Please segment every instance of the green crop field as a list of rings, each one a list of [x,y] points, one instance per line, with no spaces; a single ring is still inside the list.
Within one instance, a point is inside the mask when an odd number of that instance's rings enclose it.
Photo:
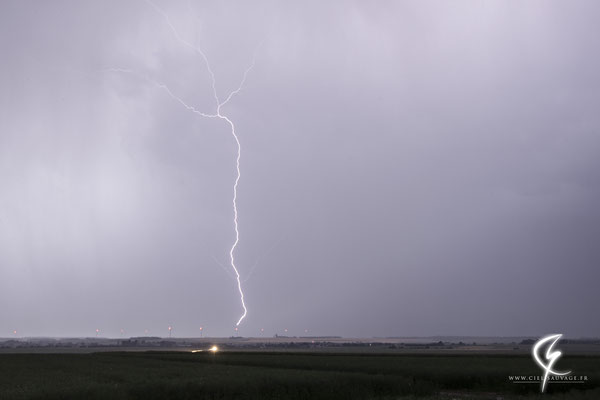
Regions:
[[[528,398],[551,399],[600,399],[600,356],[568,356],[569,368],[579,375],[588,375],[589,381],[584,384],[550,384],[547,393],[541,395],[537,384],[513,384],[508,381],[508,375],[541,375],[529,355],[448,355],[297,353],[220,352],[215,353],[159,352],[116,352],[84,354],[0,354],[0,399],[271,399],[395,399],[399,398],[448,399],[513,399]]]

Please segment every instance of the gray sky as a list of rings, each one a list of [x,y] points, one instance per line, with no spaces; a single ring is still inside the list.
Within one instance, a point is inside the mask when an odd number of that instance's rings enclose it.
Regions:
[[[238,203],[241,240],[236,253],[249,311],[239,330],[242,335],[283,333],[358,336],[451,335],[539,335],[556,331],[569,336],[598,336],[600,237],[600,76],[598,3],[593,1],[493,1],[303,2],[157,1],[186,40],[202,48],[211,62],[221,99],[237,87],[256,50],[256,63],[242,91],[221,111],[235,122],[243,150]],[[0,7],[0,335],[90,335],[98,328],[103,335],[118,336],[122,327],[129,335],[156,334],[197,335],[202,325],[207,335],[231,335],[241,311],[235,280],[227,263],[233,236],[232,186],[235,175],[235,144],[226,123],[192,114],[142,76],[167,85],[178,96],[204,112],[215,112],[209,76],[200,56],[178,42],[162,16],[145,1],[8,1]],[[130,69],[137,74],[106,72],[106,68]]]

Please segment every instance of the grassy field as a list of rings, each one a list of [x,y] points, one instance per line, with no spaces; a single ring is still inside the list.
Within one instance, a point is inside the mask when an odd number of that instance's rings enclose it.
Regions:
[[[600,357],[568,356],[568,367],[579,375],[587,375],[590,382],[583,384],[550,384],[546,394],[540,396],[538,384],[510,384],[507,375],[539,375],[540,371],[528,355],[408,355],[372,354],[219,352],[215,353],[157,352],[115,352],[84,354],[0,354],[0,399],[254,399],[394,399],[399,398],[448,399],[513,399],[528,398],[551,399],[600,399]]]

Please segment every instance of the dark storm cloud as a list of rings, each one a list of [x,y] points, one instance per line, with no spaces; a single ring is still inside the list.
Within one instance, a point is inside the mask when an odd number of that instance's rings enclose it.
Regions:
[[[423,335],[446,334],[509,335],[561,332],[571,336],[598,335],[600,324],[591,318],[598,303],[599,172],[599,103],[597,3],[591,2],[478,2],[406,1],[367,5],[361,2],[305,3],[159,2],[186,39],[202,47],[211,61],[221,98],[237,87],[256,50],[256,63],[242,91],[223,110],[235,123],[243,146],[239,203],[241,240],[237,253],[250,311],[241,333],[276,332],[353,335]],[[0,337],[17,328],[24,335],[91,335],[97,327],[114,336],[124,327],[130,334],[165,334],[169,324],[177,335],[195,335],[202,324],[207,334],[229,335],[241,311],[234,281],[226,268],[232,232],[231,187],[234,177],[234,143],[225,124],[191,114],[140,75],[168,85],[180,98],[206,112],[214,112],[209,77],[201,58],[177,41],[161,16],[147,2],[8,2],[0,5],[0,85],[0,303]],[[137,74],[106,72],[106,68],[131,69]]]

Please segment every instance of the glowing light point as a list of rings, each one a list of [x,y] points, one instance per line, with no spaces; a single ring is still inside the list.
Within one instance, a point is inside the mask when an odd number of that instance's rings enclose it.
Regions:
[[[213,352],[213,353],[218,351],[220,349],[215,345],[214,345],[208,350],[212,352]]]

